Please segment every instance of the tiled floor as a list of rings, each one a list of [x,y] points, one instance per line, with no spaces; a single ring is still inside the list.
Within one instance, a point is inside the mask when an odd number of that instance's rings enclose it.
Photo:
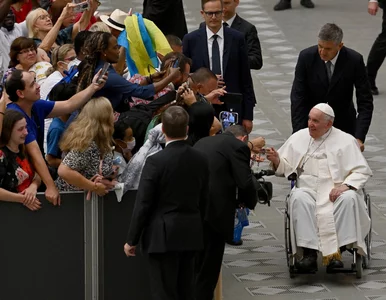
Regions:
[[[377,76],[381,94],[374,99],[375,108],[372,125],[366,141],[365,155],[374,172],[374,176],[366,187],[372,198],[373,236],[372,264],[369,270],[365,270],[363,278],[359,280],[352,274],[327,274],[322,266],[316,275],[300,275],[293,279],[289,278],[284,249],[284,218],[283,213],[285,197],[289,190],[289,184],[284,179],[276,178],[269,179],[274,182],[274,195],[271,207],[257,205],[255,216],[251,217],[251,226],[244,231],[244,244],[240,247],[227,247],[224,258],[223,273],[224,300],[266,299],[317,300],[344,300],[353,299],[386,300],[386,231],[386,206],[385,202],[386,182],[386,133],[383,114],[386,109],[386,87],[380,83],[386,80],[386,63]],[[277,0],[240,0],[239,14],[255,25],[258,31],[263,51],[264,66],[262,70],[252,71],[256,96],[258,101],[255,111],[254,128],[252,136],[264,135],[268,146],[279,147],[291,133],[290,110],[290,102],[289,97],[292,84],[294,71],[299,51],[316,43],[318,31],[321,25],[328,22],[335,22],[343,28],[345,44],[363,54],[365,60],[381,25],[381,11],[377,17],[370,17],[367,12],[367,1],[359,0],[315,0],[316,8],[311,11],[301,7],[298,0],[293,0],[293,9],[282,12],[275,12],[271,9]],[[201,0],[184,0],[189,31],[197,28],[202,19],[199,12]],[[142,0],[136,0],[128,3],[122,0],[101,0],[105,4],[100,8],[112,11],[112,7],[127,10],[130,5],[137,13],[142,11]],[[351,256],[345,256],[345,266],[351,266]],[[264,168],[266,164],[262,163],[260,167]]]

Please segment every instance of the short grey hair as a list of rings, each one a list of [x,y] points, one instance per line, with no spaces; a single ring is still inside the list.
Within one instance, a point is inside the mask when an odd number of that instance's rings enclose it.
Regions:
[[[239,125],[231,125],[233,126],[229,126],[225,131],[225,132],[229,132],[233,134],[236,137],[248,136],[248,132],[247,131],[243,126]]]
[[[318,36],[319,40],[326,41],[332,41],[336,43],[334,44],[339,44],[342,42],[343,38],[343,32],[341,28],[335,24],[333,23],[326,23],[320,30]]]
[[[326,121],[327,122],[332,121],[333,124],[335,118],[334,117],[329,115],[325,113],[324,114],[324,118]]]

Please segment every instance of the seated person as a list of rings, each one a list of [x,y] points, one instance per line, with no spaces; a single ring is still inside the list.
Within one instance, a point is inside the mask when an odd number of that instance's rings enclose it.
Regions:
[[[133,131],[127,118],[120,122],[116,122],[114,126],[114,131],[113,138],[115,143],[114,156],[114,165],[117,165],[119,167],[118,172],[118,176],[122,174],[132,156],[132,149],[136,146],[136,141],[134,136]]]
[[[65,130],[66,123],[70,116],[70,114],[66,114],[53,119],[49,127],[47,135],[47,143],[46,160],[48,165],[56,169],[58,168],[61,162],[62,157],[62,153],[59,147],[59,142]],[[76,85],[65,83],[59,83],[52,89],[49,95],[49,99],[53,101],[63,101],[71,98],[76,92]]]
[[[36,198],[37,190],[41,182],[39,177],[35,172],[25,153],[24,144],[25,139],[28,133],[26,120],[20,112],[13,110],[7,110],[4,115],[0,142],[0,201],[16,202],[21,203],[31,210],[37,210],[41,208],[41,202]]]
[[[363,198],[362,189],[372,173],[360,150],[358,143],[354,137],[334,127],[333,124],[335,115],[333,110],[328,104],[322,103],[315,106],[309,113],[308,127],[293,134],[277,152],[273,148],[267,149],[266,158],[271,161],[277,176],[288,176],[294,173],[298,174],[296,185],[291,192],[289,200],[290,228],[293,253],[301,257],[296,266],[300,271],[315,271],[317,267],[317,251],[321,251],[323,258],[323,264],[332,269],[344,267],[341,258],[341,250],[348,248],[357,248],[359,254],[366,255],[366,249],[364,239],[370,229],[370,221]]]
[[[60,191],[86,190],[95,192],[100,196],[105,195],[109,189],[113,188],[114,184],[105,178],[111,176],[113,172],[113,164],[112,137],[114,129],[113,114],[112,106],[108,99],[102,97],[91,99],[83,108],[75,120],[70,125],[64,134],[60,144],[60,148],[65,154],[58,170],[59,177],[55,183]]]

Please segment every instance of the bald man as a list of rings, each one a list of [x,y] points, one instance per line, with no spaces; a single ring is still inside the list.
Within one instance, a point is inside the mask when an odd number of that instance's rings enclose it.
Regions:
[[[362,189],[372,174],[370,169],[360,150],[359,144],[353,136],[333,127],[335,113],[328,104],[322,103],[313,107],[309,114],[308,127],[293,134],[277,152],[272,148],[267,150],[267,159],[270,160],[277,176],[283,176],[287,177],[293,173],[297,174],[296,186],[291,191],[289,200],[290,228],[292,239],[292,250],[302,258],[297,261],[296,267],[299,271],[312,272],[317,270],[317,251],[321,252],[323,257],[323,264],[331,269],[342,268],[341,251],[347,248],[357,248],[359,254],[366,255],[366,248],[364,240],[370,229],[370,221],[363,198]]]

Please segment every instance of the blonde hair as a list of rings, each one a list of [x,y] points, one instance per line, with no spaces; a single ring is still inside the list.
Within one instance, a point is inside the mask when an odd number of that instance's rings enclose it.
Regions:
[[[111,31],[109,27],[103,22],[97,22],[93,24],[89,29],[89,31],[94,32],[98,32],[98,31],[102,32],[106,32],[111,33]]]
[[[65,57],[69,51],[74,50],[74,46],[71,44],[65,44],[61,46],[54,49],[51,56],[51,61],[52,67],[49,68],[45,73],[47,77],[52,74],[52,73],[58,69],[58,62],[60,61],[64,61]]]
[[[60,149],[64,152],[68,152],[72,150],[82,152],[86,150],[91,144],[94,141],[99,149],[102,157],[106,154],[112,151],[113,141],[112,135],[114,130],[113,111],[112,105],[108,99],[104,97],[98,97],[90,100],[83,108],[75,120],[73,121],[65,132],[60,143]]]
[[[36,20],[43,14],[41,13],[47,14],[47,11],[41,8],[37,8],[29,12],[27,16],[26,17],[26,24],[28,31],[28,37],[30,38],[34,38],[36,35],[35,29],[34,31]]]

